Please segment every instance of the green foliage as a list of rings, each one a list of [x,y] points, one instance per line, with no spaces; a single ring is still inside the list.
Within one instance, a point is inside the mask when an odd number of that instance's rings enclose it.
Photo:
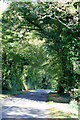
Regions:
[[[26,92],[30,92],[28,91],[14,91],[10,92],[12,91],[7,91],[3,90],[2,93],[1,95],[0,93],[0,99],[3,98],[9,97],[14,95],[21,94]]]
[[[80,91],[74,91],[74,97],[73,98],[79,102],[80,95]]]
[[[80,59],[79,55],[80,43],[79,29],[80,31],[78,15],[79,17],[79,12],[75,6],[77,2],[69,2],[65,3],[65,2],[62,3],[58,1],[58,2],[52,1],[54,2],[41,2],[37,3],[25,2],[12,2],[10,6],[7,11],[3,13],[2,22],[2,41],[3,51],[2,55],[3,63],[3,70],[2,74],[3,80],[3,89],[13,90],[11,89],[19,90],[26,89],[47,88],[53,88],[53,87],[57,88],[58,92],[71,91],[72,88],[78,88],[80,73],[79,71],[80,65],[79,61]]]

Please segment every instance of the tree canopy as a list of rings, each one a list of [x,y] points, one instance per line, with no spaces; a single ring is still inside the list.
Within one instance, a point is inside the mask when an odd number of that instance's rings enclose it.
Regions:
[[[80,2],[71,2],[73,1],[68,2],[54,1],[47,2],[43,2],[39,1],[41,2],[12,2],[6,12],[3,13],[2,22],[2,45],[3,49],[2,53],[2,57],[3,63],[2,61],[3,69],[2,76],[3,80],[2,81],[3,89],[7,89],[10,90],[14,88],[14,89],[19,90],[26,89],[47,88],[51,88],[56,87],[59,93],[60,92],[64,92],[65,90],[69,91],[74,88],[78,88],[79,87],[80,67],[80,52],[79,54],[80,46],[80,34],[79,36],[80,29],[80,22],[79,17],[80,11],[79,6],[80,8]]]

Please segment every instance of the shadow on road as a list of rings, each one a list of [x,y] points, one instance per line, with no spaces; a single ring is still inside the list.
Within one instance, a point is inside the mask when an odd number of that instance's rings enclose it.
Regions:
[[[36,91],[24,93],[17,95],[14,96],[17,98],[26,99],[36,101],[42,101],[46,102],[47,100],[47,96],[50,90],[38,90]]]
[[[33,107],[27,107],[29,108],[22,106],[24,107],[13,106],[7,111],[2,113],[2,118],[11,118],[9,117],[14,118],[15,115],[15,118],[19,118],[17,119],[22,118],[38,118],[40,116],[42,119],[46,114],[44,111],[43,109],[43,111],[39,109],[31,108]],[[9,107],[8,105],[7,107]]]
[[[9,117],[14,118],[43,118],[45,117],[47,113],[45,112],[46,108],[46,105],[45,104],[47,99],[47,95],[49,91],[43,90],[39,91],[36,91],[24,93],[17,95],[16,95],[12,97],[6,98],[4,100],[4,104],[2,108],[2,118],[11,118]]]
[[[80,120],[77,118],[4,118],[1,120]]]

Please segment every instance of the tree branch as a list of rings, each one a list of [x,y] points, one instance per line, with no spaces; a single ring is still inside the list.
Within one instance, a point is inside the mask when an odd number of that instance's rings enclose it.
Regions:
[[[58,16],[57,17],[54,12],[54,15],[54,16],[60,24],[61,24],[65,27],[69,29],[74,32],[80,32],[78,30],[76,31],[74,30],[66,24],[59,19]],[[44,19],[47,17],[48,17],[54,20],[54,18],[50,17],[53,15],[46,15],[41,18]]]
[[[70,27],[61,21],[58,17],[58,15],[57,17],[54,13],[55,18],[64,26],[74,32],[78,32],[80,31],[75,31]],[[52,17],[49,18],[54,19]]]

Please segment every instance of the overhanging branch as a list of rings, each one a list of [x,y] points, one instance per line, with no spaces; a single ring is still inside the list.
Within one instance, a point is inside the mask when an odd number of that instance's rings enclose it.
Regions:
[[[78,30],[76,31],[74,30],[66,24],[59,19],[58,16],[57,17],[54,13],[55,18],[64,26],[74,32],[80,32]],[[49,18],[54,19],[52,17]]]
[[[63,25],[62,26],[66,27],[67,28],[73,32],[80,32],[78,30],[76,31],[74,30],[66,24],[60,20],[58,16],[55,15],[55,12],[54,15],[54,16],[59,23]],[[50,17],[53,15],[46,15],[41,18],[44,19],[47,17],[48,17],[54,20],[54,18]]]

